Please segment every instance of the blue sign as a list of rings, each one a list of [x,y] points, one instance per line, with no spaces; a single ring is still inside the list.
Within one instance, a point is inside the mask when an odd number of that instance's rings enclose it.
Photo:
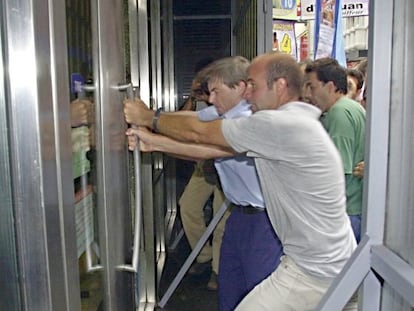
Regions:
[[[282,0],[281,3],[283,9],[292,10],[294,7],[296,3],[296,0]]]
[[[73,94],[77,94],[83,91],[82,90],[82,89],[85,83],[85,80],[83,76],[79,73],[72,73],[71,76],[71,93]]]

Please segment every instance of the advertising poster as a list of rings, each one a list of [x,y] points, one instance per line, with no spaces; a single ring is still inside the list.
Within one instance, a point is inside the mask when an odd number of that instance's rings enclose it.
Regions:
[[[297,20],[300,13],[298,10],[300,9],[300,0],[273,0],[273,18],[276,19],[293,20]]]
[[[90,245],[94,239],[94,226],[93,203],[93,197],[92,188],[91,186],[86,189],[77,192],[75,196],[75,214],[76,230],[77,252],[78,258],[83,254]]]
[[[336,23],[337,19],[336,17],[337,7],[338,1],[332,0],[316,0],[316,11],[315,34],[315,59],[326,57],[331,57],[333,53],[334,49],[334,45],[336,28]]]
[[[91,167],[90,162],[87,158],[86,154],[90,149],[90,139],[89,128],[86,126],[80,126],[82,127],[73,128],[71,132],[72,144],[72,170],[74,179],[79,177],[89,172]]]
[[[289,54],[296,59],[298,59],[297,56],[296,39],[295,35],[294,22],[281,20],[273,20],[273,50],[281,52],[287,54]]]
[[[348,0],[342,0],[341,11],[342,17],[366,16],[370,15],[369,14],[369,0],[354,1]],[[316,4],[316,0],[300,0],[300,20],[310,20],[315,19]]]
[[[308,59],[309,57],[309,34],[306,30],[306,32],[302,33],[299,38],[300,45],[299,48],[300,51],[299,56],[300,56],[299,61],[304,61]]]
[[[341,11],[342,17],[364,16],[368,16],[369,14],[369,0],[354,1],[348,0],[342,0]]]
[[[342,18],[340,18],[340,11],[342,0],[317,0],[316,3],[315,36],[314,52],[314,58],[316,59],[324,57],[331,57],[336,59],[341,66],[346,66],[346,59],[344,47],[342,27]]]

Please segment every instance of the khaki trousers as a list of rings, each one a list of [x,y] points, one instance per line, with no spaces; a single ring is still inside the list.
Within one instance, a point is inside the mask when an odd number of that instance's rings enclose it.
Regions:
[[[182,224],[189,243],[192,249],[193,249],[206,229],[204,214],[203,210],[206,203],[210,196],[214,193],[213,208],[214,216],[222,205],[224,201],[224,195],[219,188],[206,182],[202,174],[196,170],[191,177],[179,201],[181,218]],[[214,272],[218,273],[219,260],[222,237],[224,232],[225,222],[229,215],[229,212],[226,212],[213,233],[212,245],[208,242],[205,244],[196,260],[200,263],[206,262],[212,259],[212,268]]]
[[[311,311],[315,309],[330,285],[330,282],[322,282],[310,276],[299,269],[292,259],[287,256],[283,256],[280,264],[276,270],[267,278],[255,287],[242,301],[235,309],[237,311],[295,311]],[[350,311],[357,311],[357,295],[354,295],[343,310]]]

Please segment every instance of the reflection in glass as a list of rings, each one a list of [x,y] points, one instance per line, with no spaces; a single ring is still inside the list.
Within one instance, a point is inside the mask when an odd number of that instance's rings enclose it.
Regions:
[[[92,93],[85,93],[83,86],[93,80],[92,75],[92,49],[91,26],[91,5],[90,1],[70,0],[66,1],[68,47],[71,103],[70,104],[72,133],[72,169],[74,184],[76,237],[79,266],[82,310],[86,311],[93,310],[99,310],[102,306],[103,293],[102,278],[100,270],[99,250],[97,225],[96,186],[95,125],[95,111]]]

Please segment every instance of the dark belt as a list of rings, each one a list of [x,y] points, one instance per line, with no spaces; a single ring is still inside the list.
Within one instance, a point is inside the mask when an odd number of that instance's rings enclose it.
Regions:
[[[251,205],[244,206],[240,205],[232,204],[231,210],[233,211],[236,210],[241,213],[244,214],[255,214],[260,213],[265,211],[265,208],[257,207],[255,207]]]

